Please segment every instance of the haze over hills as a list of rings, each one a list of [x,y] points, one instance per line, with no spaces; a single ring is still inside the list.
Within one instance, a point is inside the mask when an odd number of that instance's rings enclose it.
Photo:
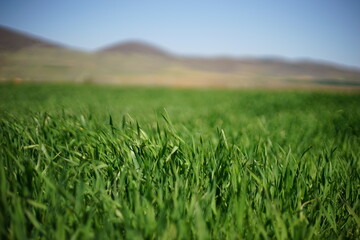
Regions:
[[[69,81],[137,85],[153,85],[199,87],[244,87],[248,86],[255,87],[336,87],[360,89],[360,69],[350,68],[337,65],[312,61],[289,61],[285,59],[269,58],[246,58],[214,57],[210,58],[178,56],[150,44],[137,41],[129,41],[111,45],[92,53],[73,50],[40,38],[6,28],[0,26],[0,80],[20,79],[24,81]]]

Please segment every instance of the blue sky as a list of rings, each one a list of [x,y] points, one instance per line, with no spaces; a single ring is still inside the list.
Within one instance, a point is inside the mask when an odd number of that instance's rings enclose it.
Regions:
[[[48,0],[0,0],[0,24],[50,39],[74,47],[86,50],[93,50],[120,41],[132,39],[142,40],[155,44],[175,53],[182,54],[211,56],[218,55],[243,56],[279,56],[293,59],[306,58],[329,61],[342,64],[360,67],[360,0],[296,0],[279,1],[259,0],[236,1],[224,0],[163,1],[151,0],[113,1],[71,0],[54,1]]]

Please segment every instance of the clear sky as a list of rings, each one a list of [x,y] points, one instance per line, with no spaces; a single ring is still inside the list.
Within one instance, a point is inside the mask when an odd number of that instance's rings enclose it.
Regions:
[[[243,56],[281,56],[293,59],[306,58],[329,61],[337,63],[360,67],[360,0],[246,0],[242,1],[218,0],[191,0],[166,1],[148,0],[119,0],[115,1],[101,0],[0,0],[0,24],[50,39],[74,47],[87,50],[93,50],[115,42],[132,39],[142,40],[152,43],[172,52],[180,54],[201,55],[209,56],[218,55]]]

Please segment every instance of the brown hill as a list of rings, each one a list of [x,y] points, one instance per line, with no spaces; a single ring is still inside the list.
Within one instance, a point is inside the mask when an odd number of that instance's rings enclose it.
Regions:
[[[131,41],[115,44],[104,48],[94,53],[89,53],[72,50],[46,40],[5,28],[0,26],[0,81],[10,79],[20,78],[24,80],[35,81],[79,81],[134,85],[161,85],[197,87],[246,87],[250,86],[259,87],[330,87],[334,88],[343,87],[360,89],[360,70],[356,68],[350,68],[329,63],[310,61],[291,61],[280,58],[270,58],[196,57],[177,56],[153,45],[137,41]]]
[[[165,51],[160,48],[150,44],[139,41],[127,41],[125,42],[119,43],[103,48],[98,51],[98,53],[113,53],[128,54],[126,55],[133,54],[146,55],[167,57],[173,54],[171,54]]]
[[[170,63],[179,64],[193,70],[211,72],[223,73],[227,74],[232,73],[255,73],[259,75],[278,77],[290,76],[316,78],[325,78],[327,79],[333,77],[340,78],[342,77],[359,79],[360,73],[360,69],[348,68],[334,64],[314,61],[290,61],[280,58],[248,58],[214,57],[195,57],[177,56],[158,47],[144,42],[136,41],[128,41],[121,43],[115,44],[100,50],[96,53],[114,53],[128,55],[136,54],[139,55],[153,56],[157,58],[162,57],[171,57]],[[138,65],[139,70],[141,70],[142,65]]]
[[[58,48],[61,46],[44,39],[30,35],[26,33],[25,33],[2,26],[0,26],[0,51],[15,51],[31,47],[45,47]]]
[[[196,58],[181,58],[180,61],[185,65],[191,68],[204,71],[228,73],[254,72],[272,76],[291,76],[295,75],[300,76],[309,76],[318,78],[325,77],[342,75],[351,76],[356,76],[358,79],[360,75],[360,69],[344,67],[334,64],[317,61],[293,61],[277,58],[254,58],[250,59],[242,58],[230,58],[226,57],[210,58]]]

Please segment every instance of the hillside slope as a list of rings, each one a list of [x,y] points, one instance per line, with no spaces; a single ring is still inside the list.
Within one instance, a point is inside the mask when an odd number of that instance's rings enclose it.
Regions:
[[[31,47],[43,47],[60,48],[60,45],[51,42],[47,40],[42,39],[38,37],[32,36],[29,34],[24,33],[6,27],[0,26],[0,51],[15,51]]]

